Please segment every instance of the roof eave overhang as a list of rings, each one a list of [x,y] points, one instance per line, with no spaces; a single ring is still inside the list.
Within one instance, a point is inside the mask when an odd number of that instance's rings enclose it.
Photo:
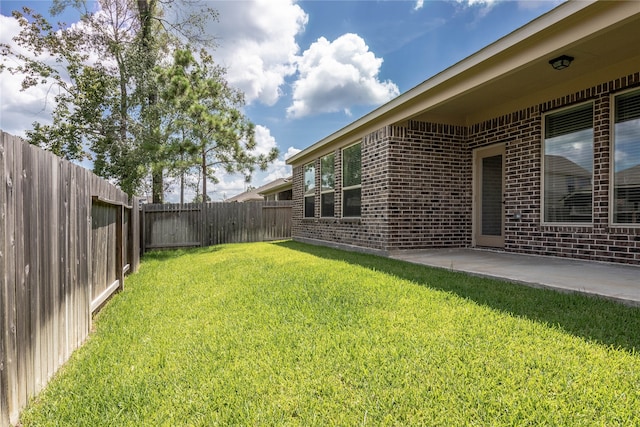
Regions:
[[[335,144],[343,145],[354,142],[383,126],[400,122],[422,114],[461,96],[481,86],[523,69],[533,62],[547,61],[551,55],[561,51],[573,41],[588,38],[595,33],[640,13],[640,2],[569,1],[563,4],[429,79],[373,111],[289,158],[286,162],[292,165],[300,164],[325,151]]]
[[[287,181],[281,183],[265,189],[261,190],[258,191],[258,194],[263,195],[278,193],[292,188],[292,184],[291,180],[287,180]]]

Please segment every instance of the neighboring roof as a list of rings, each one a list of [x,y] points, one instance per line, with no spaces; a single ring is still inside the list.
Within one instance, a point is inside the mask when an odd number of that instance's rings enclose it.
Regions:
[[[565,157],[557,155],[545,155],[545,166],[550,173],[556,175],[563,175],[570,176],[587,178],[587,179],[592,177],[592,172],[591,172]]]
[[[273,181],[257,189],[258,193],[264,196],[272,194],[280,193],[280,192],[288,190],[292,188],[292,176],[287,178],[280,178]]]
[[[618,186],[625,187],[630,186],[635,187],[640,186],[640,164],[632,167],[622,170],[616,173],[616,185]]]
[[[225,202],[240,202],[257,201],[261,201],[265,199],[259,194],[258,195],[257,189],[253,189],[244,192],[225,200]]]
[[[286,178],[279,178],[264,185],[258,188],[252,189],[225,200],[227,202],[236,202],[259,201],[265,200],[264,199],[263,195],[277,193],[292,188],[292,177]]]
[[[600,83],[613,74],[621,76],[638,71],[640,36],[640,1],[574,1],[563,4],[429,79],[382,106],[289,158],[287,164],[297,164],[330,151],[332,146],[349,144],[384,126],[401,123],[411,119],[467,126],[555,98],[559,94],[566,95]],[[564,54],[576,58],[568,69],[556,71],[548,64],[549,60]]]

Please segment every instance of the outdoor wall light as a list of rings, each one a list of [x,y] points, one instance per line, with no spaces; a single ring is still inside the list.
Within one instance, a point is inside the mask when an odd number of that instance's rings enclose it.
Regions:
[[[571,63],[574,59],[575,58],[567,55],[563,55],[556,58],[550,60],[549,63],[555,70],[561,70],[566,68],[570,66]]]

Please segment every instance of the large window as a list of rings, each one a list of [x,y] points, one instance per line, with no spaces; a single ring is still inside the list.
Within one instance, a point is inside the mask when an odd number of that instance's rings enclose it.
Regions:
[[[322,157],[320,169],[321,177],[321,217],[333,217],[335,212],[334,201],[335,203],[335,156],[333,153]]]
[[[593,164],[593,105],[588,104],[547,115],[545,119],[544,164],[544,221],[562,223],[583,223],[592,221],[592,186]]]
[[[640,223],[640,91],[636,91],[619,95],[615,99],[614,157],[614,165],[613,169],[614,173],[613,219],[614,223],[636,224]]]
[[[343,217],[359,217],[361,214],[361,144],[359,143],[343,149],[342,156],[342,181]]]
[[[315,217],[315,163],[310,163],[304,166],[304,217]]]

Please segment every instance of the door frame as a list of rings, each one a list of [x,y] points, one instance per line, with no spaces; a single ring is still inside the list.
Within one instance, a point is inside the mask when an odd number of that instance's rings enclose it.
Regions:
[[[505,206],[504,202],[505,184],[505,143],[499,143],[484,147],[478,148],[473,151],[473,163],[472,174],[473,186],[472,227],[472,245],[475,247],[480,246],[485,247],[504,248],[505,220]],[[501,227],[502,231],[501,236],[487,236],[481,235],[482,211],[481,207],[482,199],[482,167],[481,163],[483,158],[502,155],[502,183],[501,194],[502,200]]]

